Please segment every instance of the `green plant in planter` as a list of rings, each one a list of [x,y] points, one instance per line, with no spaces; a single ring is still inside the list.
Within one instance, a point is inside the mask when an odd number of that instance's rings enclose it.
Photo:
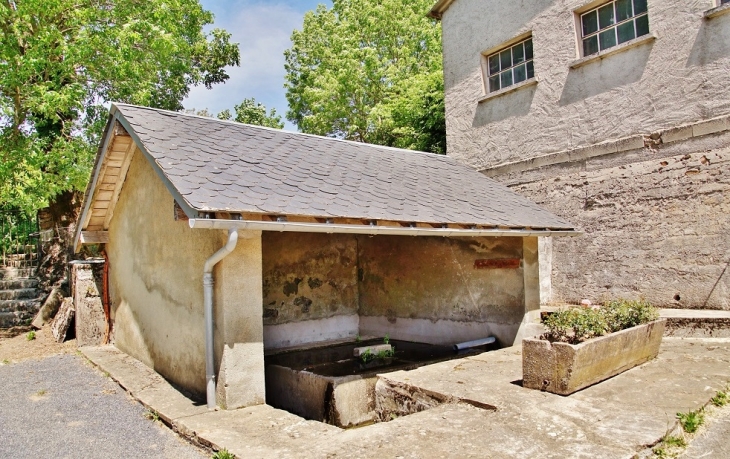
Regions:
[[[553,342],[564,342],[575,344],[609,333],[618,331],[656,320],[659,315],[657,309],[645,301],[614,300],[596,308],[586,308],[580,307],[565,309],[551,314],[542,321],[548,330],[541,338]]]
[[[395,352],[395,347],[390,350],[382,350],[374,354],[369,348],[363,353],[359,357],[362,363],[367,363],[374,360],[379,359],[377,360],[382,360],[393,357]]]

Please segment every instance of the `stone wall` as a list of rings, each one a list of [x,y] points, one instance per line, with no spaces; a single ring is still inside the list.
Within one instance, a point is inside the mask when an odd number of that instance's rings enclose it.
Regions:
[[[648,133],[699,120],[730,114],[730,89],[726,83],[730,68],[730,14],[706,19],[703,14],[714,6],[713,0],[648,0],[650,30],[657,38],[638,46],[575,68],[570,67],[579,58],[574,9],[590,4],[588,0],[564,0],[502,1],[458,0],[451,5],[442,18],[448,154],[464,163],[481,170],[498,165],[638,134]],[[535,74],[539,83],[498,97],[479,102],[485,93],[480,66],[480,54],[525,33],[532,33]]]
[[[535,168],[526,163],[521,171],[514,165],[496,178],[520,193],[576,224],[586,235],[576,238],[553,238],[552,300],[576,302],[585,297],[597,301],[615,297],[637,298],[642,297],[661,307],[730,309],[730,131],[722,129],[723,123],[730,124],[730,119],[718,123],[716,132],[703,135],[697,124],[648,136],[647,147],[593,156],[589,149],[572,153],[575,159]]]

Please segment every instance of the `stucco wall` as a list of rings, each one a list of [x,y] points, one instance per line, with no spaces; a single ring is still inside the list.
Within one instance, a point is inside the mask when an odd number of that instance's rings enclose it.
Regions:
[[[443,33],[448,154],[478,169],[640,133],[648,133],[690,122],[730,113],[730,87],[726,84],[730,66],[730,14],[703,20],[703,13],[714,6],[712,0],[648,0],[650,29],[658,38],[654,41],[619,53],[574,69],[569,67],[578,57],[573,10],[588,3],[584,0],[483,1],[477,0],[458,0],[452,3],[442,19]],[[478,104],[478,100],[484,93],[480,65],[480,53],[531,30],[534,47],[534,63],[538,84]]]
[[[495,335],[504,343],[511,343],[525,312],[525,295],[523,265],[516,268],[496,268],[476,269],[476,260],[499,259],[523,259],[523,238],[456,238],[375,236],[359,238],[359,273],[360,327],[363,334],[389,334],[394,338],[436,343],[451,343],[469,339]]]
[[[263,309],[265,342],[268,347],[290,346],[307,342],[353,337],[358,334],[357,241],[354,235],[265,232],[262,237],[263,257]]]
[[[553,238],[552,287],[554,301],[580,301],[583,297],[597,301],[615,297],[644,298],[659,306],[671,307],[730,309],[730,132],[726,132],[662,145],[654,149],[640,149],[496,177],[520,193],[570,220],[585,231],[585,235],[577,238]]]
[[[530,276],[525,275],[522,238],[459,238],[333,235],[327,234],[263,233],[263,290],[264,342],[269,349],[335,339],[389,334],[394,338],[437,343],[451,343],[468,339],[496,335],[505,343],[511,344],[526,311],[526,302],[535,303],[540,300],[525,299],[525,283],[534,284],[528,291],[537,299],[538,293],[536,238],[534,242],[535,269],[529,269]],[[475,269],[475,260],[514,259],[520,264],[516,267]]]
[[[140,360],[171,381],[192,392],[205,393],[204,329],[202,273],[205,260],[225,244],[226,236],[224,231],[191,230],[186,221],[173,221],[173,199],[141,153],[137,150],[130,166],[109,230],[109,242],[106,247],[110,263],[109,278],[112,303],[113,335],[114,343],[118,348]],[[259,233],[242,235],[236,251],[216,267],[216,342],[217,368],[221,367],[224,345],[228,349],[238,345],[238,354],[254,356],[237,360],[230,354],[228,366],[260,366],[261,381],[247,380],[246,390],[255,390],[260,387],[260,396],[255,394],[250,400],[263,402],[263,350],[260,313],[261,295],[260,261],[261,253]]]

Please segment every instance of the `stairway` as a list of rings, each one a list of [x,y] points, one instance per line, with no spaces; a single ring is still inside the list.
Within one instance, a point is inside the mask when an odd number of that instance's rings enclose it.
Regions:
[[[38,287],[39,283],[35,276],[37,268],[19,267],[0,267],[0,328],[7,328],[20,325],[29,325],[41,306],[42,292]]]

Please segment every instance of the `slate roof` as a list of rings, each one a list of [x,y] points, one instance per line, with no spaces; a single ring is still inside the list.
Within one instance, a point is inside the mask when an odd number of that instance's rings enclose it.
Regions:
[[[524,227],[572,230],[573,225],[480,173],[446,156],[371,145],[248,125],[117,103],[115,108],[122,123],[139,144],[154,160],[170,183],[191,208],[204,212],[214,211],[350,218],[440,224],[451,223],[520,228]]]

